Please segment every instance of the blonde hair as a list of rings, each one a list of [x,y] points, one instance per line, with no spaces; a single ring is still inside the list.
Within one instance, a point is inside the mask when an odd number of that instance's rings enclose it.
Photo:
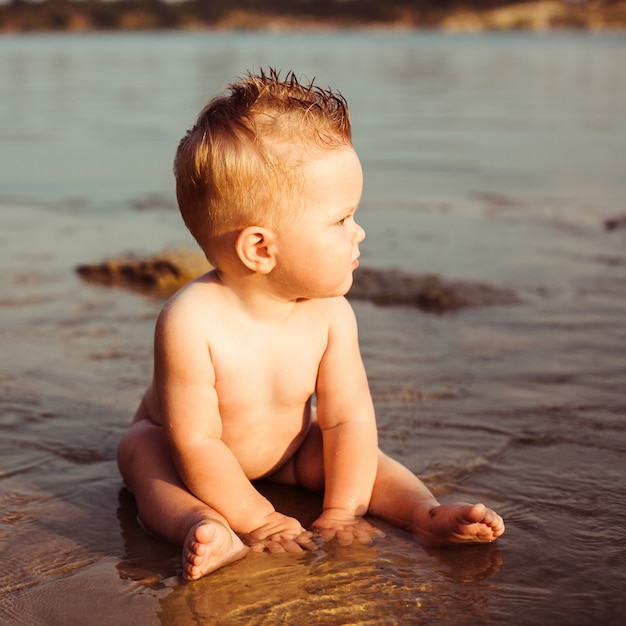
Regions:
[[[312,83],[301,84],[292,71],[282,80],[279,72],[270,68],[268,73],[248,74],[239,81],[228,86],[229,93],[215,98],[202,110],[195,124],[180,142],[174,163],[177,199],[184,222],[211,262],[215,264],[214,254],[225,236],[249,225],[271,225],[286,217],[285,207],[292,202],[299,187],[298,166],[302,161],[288,160],[285,148],[294,146],[303,148],[301,154],[351,145],[351,126],[347,103],[341,94],[320,88]]]

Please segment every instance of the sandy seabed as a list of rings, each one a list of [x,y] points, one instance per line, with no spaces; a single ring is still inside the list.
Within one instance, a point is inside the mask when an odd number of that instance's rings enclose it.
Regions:
[[[387,536],[374,547],[329,545],[298,557],[255,555],[193,584],[180,579],[179,550],[146,534],[137,523],[133,498],[122,486],[114,460],[117,441],[126,427],[151,370],[151,333],[164,294],[85,282],[75,271],[87,259],[105,259],[112,249],[126,250],[150,222],[155,240],[166,240],[167,224],[160,226],[145,214],[130,215],[121,231],[115,220],[33,207],[2,206],[2,351],[0,445],[2,462],[0,544],[4,560],[0,580],[0,619],[7,624],[189,624],[268,624],[302,622],[309,624],[398,623],[416,613],[428,623],[464,624],[468,617],[486,623],[519,623],[514,608],[520,601],[548,624],[560,615],[603,616],[608,625],[618,613],[623,572],[623,466],[625,442],[623,295],[626,291],[625,230],[605,230],[601,224],[552,229],[549,238],[532,244],[537,251],[560,231],[559,250],[569,258],[571,270],[557,286],[516,290],[515,300],[431,315],[410,304],[379,306],[369,300],[354,299],[379,422],[381,445],[421,475],[442,499],[484,499],[506,517],[508,534],[494,545],[437,552],[420,548],[406,534],[380,523]],[[320,508],[319,499],[298,490],[259,485],[280,509],[311,522]],[[575,576],[563,563],[575,555],[595,577],[585,593],[572,593]],[[603,503],[603,533],[595,534],[598,501]],[[394,274],[381,270],[370,275],[370,283]],[[563,548],[562,533],[570,535],[569,547]],[[397,285],[414,285],[404,274]],[[512,294],[498,286],[493,293]]]

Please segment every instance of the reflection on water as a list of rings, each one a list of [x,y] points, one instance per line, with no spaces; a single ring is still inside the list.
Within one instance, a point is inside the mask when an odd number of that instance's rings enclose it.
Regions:
[[[197,623],[228,623],[265,624],[296,623],[306,615],[306,624],[385,623],[389,616],[412,612],[422,620],[450,623],[464,623],[458,617],[461,606],[471,613],[481,614],[489,604],[489,585],[485,582],[498,571],[502,559],[497,545],[465,547],[454,550],[426,551],[411,543],[405,534],[383,523],[377,523],[386,533],[376,547],[357,545],[342,548],[332,543],[315,552],[300,555],[253,555],[198,582],[189,585],[171,574],[179,552],[155,539],[146,541],[134,518],[136,511],[129,493],[122,489],[118,511],[126,552],[117,567],[121,578],[135,580],[157,592],[163,623],[171,623],[172,616],[193,616]],[[277,498],[284,512],[313,520],[311,512],[320,510],[320,500],[295,489],[281,489],[266,485],[262,492]],[[457,591],[449,590],[452,582]]]
[[[626,119],[621,112],[626,93],[626,41],[621,37],[535,36],[449,37],[430,34],[224,34],[0,37],[0,342],[0,551],[0,621],[9,624],[274,624],[279,623],[618,624],[624,612],[625,554],[626,360],[626,228],[604,229],[605,219],[622,214],[626,203]],[[126,253],[145,254],[193,245],[174,209],[171,161],[176,143],[207,97],[247,68],[271,65],[297,70],[342,89],[352,106],[356,144],[364,164],[367,183],[359,220],[369,233],[362,250],[364,265],[480,282],[516,293],[517,303],[430,316],[412,308],[354,302],[379,422],[381,446],[422,476],[441,499],[484,500],[504,515],[508,532],[495,545],[444,551],[424,551],[405,534],[385,526],[386,537],[372,547],[329,547],[297,557],[254,555],[194,584],[179,579],[179,551],[145,534],[137,523],[133,498],[123,489],[115,465],[115,448],[151,372],[151,334],[160,299],[82,283],[74,266]],[[310,519],[320,502],[299,492],[273,489],[282,509]]]

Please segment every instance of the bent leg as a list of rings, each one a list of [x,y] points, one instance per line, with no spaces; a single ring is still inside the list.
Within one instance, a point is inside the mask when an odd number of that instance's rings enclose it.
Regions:
[[[118,466],[128,488],[135,496],[141,520],[148,530],[168,541],[183,548],[182,556],[183,576],[188,579],[197,579],[227,564],[242,558],[249,551],[221,515],[191,494],[181,481],[171,459],[166,439],[161,428],[145,420],[135,422],[121,440],[118,449]]]
[[[383,519],[396,526],[412,532],[416,539],[430,546],[439,546],[462,543],[480,543],[491,542],[504,533],[504,524],[502,518],[493,511],[482,504],[454,503],[441,505],[427,487],[407,468],[379,451],[378,470],[369,509],[370,513]]]
[[[482,504],[454,503],[441,505],[423,482],[408,469],[379,450],[377,473],[368,513],[412,533],[418,541],[433,547],[462,543],[480,543],[491,542],[504,533],[503,519],[493,511]],[[301,447],[285,465],[268,478],[276,482],[299,485],[314,492],[322,493],[324,486],[323,447],[322,434],[314,418],[309,432]],[[361,541],[365,536],[369,541],[376,536],[372,527],[362,534]]]

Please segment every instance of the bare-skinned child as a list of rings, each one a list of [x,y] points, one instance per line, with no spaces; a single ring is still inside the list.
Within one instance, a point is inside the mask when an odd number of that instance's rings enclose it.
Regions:
[[[355,315],[344,295],[350,290],[365,233],[355,220],[364,184],[361,165],[352,144],[349,111],[343,96],[271,70],[245,76],[208,104],[179,145],[174,165],[178,203],[185,223],[214,268],[182,288],[165,305],[155,326],[154,377],[117,452],[122,479],[135,496],[141,521],[153,533],[182,547],[183,577],[193,580],[245,556],[248,550],[279,552],[315,551],[320,540],[370,543],[380,532],[363,517],[368,513],[412,533],[419,542],[430,546],[493,541],[505,531],[501,517],[482,504],[441,503],[411,471],[379,450],[374,408],[359,347]],[[323,510],[309,531],[297,520],[278,511],[254,486],[257,479],[298,486],[323,495]]]

